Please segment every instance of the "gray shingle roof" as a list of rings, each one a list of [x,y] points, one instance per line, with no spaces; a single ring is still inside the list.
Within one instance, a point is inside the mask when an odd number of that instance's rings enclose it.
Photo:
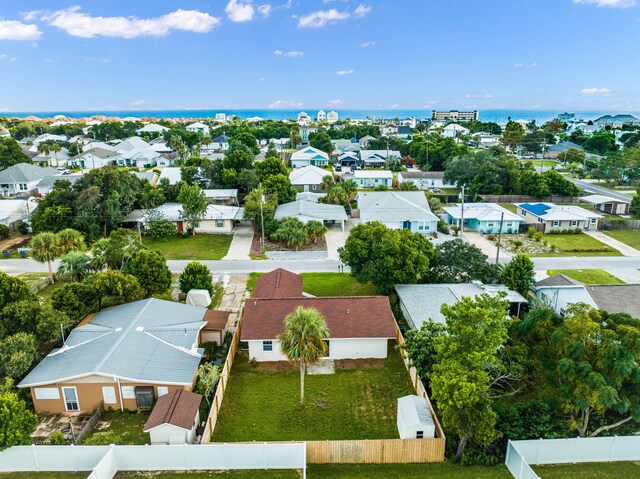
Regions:
[[[59,175],[54,176],[46,176],[37,184],[36,188],[49,188],[53,187],[55,182],[60,180],[63,181],[68,181],[72,184],[79,180],[82,176],[81,174],[75,175]]]
[[[101,375],[142,382],[190,385],[201,358],[201,351],[197,349],[199,330],[207,324],[203,320],[207,309],[158,299],[147,299],[102,310],[87,323],[73,330],[62,348],[53,351],[46,357],[24,378],[18,387],[28,387],[43,384],[49,384],[89,375]]]
[[[11,166],[0,172],[0,183],[5,184],[10,184],[30,182],[42,179],[46,176],[51,176],[61,173],[54,168],[37,166],[27,163],[18,163],[18,164]]]
[[[535,287],[563,286],[583,284],[573,279],[562,274],[558,273],[535,283]]]
[[[640,319],[640,284],[625,284],[623,285],[585,285],[585,288],[599,309],[612,313],[625,313],[635,318]]]

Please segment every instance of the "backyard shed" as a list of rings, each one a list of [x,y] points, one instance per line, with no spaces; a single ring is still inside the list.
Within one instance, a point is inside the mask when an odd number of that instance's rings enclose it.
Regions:
[[[215,310],[208,310],[205,314],[204,320],[206,323],[205,327],[201,330],[200,341],[201,343],[214,342],[218,345],[223,345],[226,331],[226,327],[230,313],[229,311]]]
[[[626,201],[616,198],[600,195],[590,195],[580,198],[580,201],[587,204],[592,205],[593,209],[611,215],[625,215],[629,213],[630,201]]]
[[[401,439],[412,439],[435,438],[435,425],[426,400],[416,395],[408,395],[398,399],[397,418],[397,427]]]
[[[203,396],[186,390],[177,390],[159,397],[144,427],[144,432],[150,433],[151,444],[193,444],[196,438],[196,432],[199,422],[199,409]]]

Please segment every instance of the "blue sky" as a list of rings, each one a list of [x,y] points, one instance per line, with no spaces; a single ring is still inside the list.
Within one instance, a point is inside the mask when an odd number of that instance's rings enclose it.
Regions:
[[[0,1],[0,111],[226,108],[345,109],[406,108],[507,108],[640,110],[640,1],[632,0],[307,0],[240,0],[180,1],[160,0],[58,1]]]

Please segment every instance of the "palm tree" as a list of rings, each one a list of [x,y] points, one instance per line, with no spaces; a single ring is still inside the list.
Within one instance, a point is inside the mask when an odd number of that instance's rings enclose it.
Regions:
[[[320,185],[322,190],[327,191],[335,184],[335,181],[332,175],[327,175],[322,178],[321,185]]]
[[[84,236],[79,231],[69,228],[64,229],[57,233],[58,243],[60,250],[60,254],[65,255],[71,252],[82,251],[85,249],[85,245]]]
[[[299,363],[300,371],[300,404],[304,405],[304,378],[307,365],[316,363],[327,353],[327,344],[324,339],[330,335],[323,316],[314,308],[297,307],[294,312],[286,316],[284,323],[285,327],[285,332],[278,335],[277,338],[280,342],[281,349],[290,361]]]
[[[316,221],[312,220],[305,225],[305,229],[311,241],[315,242],[316,244],[318,239],[323,237],[327,231],[327,229],[320,221]]]
[[[46,143],[42,143],[38,145],[38,152],[43,155],[48,156],[50,155],[51,151],[51,145],[50,145]]]
[[[82,281],[92,270],[92,259],[88,254],[77,252],[70,252],[61,258],[60,264],[58,268],[58,274],[65,274],[70,276],[73,281]]]
[[[342,186],[346,193],[347,193],[349,201],[352,201],[357,193],[358,189],[358,185],[357,184],[353,179],[350,179],[343,182],[342,181]]]
[[[62,148],[58,143],[53,143],[51,146],[51,152],[53,152],[55,160],[55,164],[54,166],[58,167],[58,161],[57,156],[58,152],[60,152]]]
[[[60,257],[60,248],[57,235],[54,233],[48,232],[44,232],[34,236],[30,243],[31,255],[36,261],[43,263],[47,262],[49,271],[51,284],[55,282],[55,279],[52,267],[52,261]]]

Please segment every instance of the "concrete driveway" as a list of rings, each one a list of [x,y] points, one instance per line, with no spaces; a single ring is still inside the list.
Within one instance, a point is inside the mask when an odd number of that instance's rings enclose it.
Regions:
[[[349,235],[350,230],[354,225],[354,220],[347,220],[345,223],[345,228],[343,232],[339,225],[330,226],[325,236],[327,247],[327,258],[330,260],[338,260],[339,258],[337,248],[344,246],[345,243]]]
[[[586,234],[603,243],[621,252],[624,256],[631,257],[640,257],[640,251],[607,235],[601,231],[585,231],[585,235]]]
[[[250,252],[254,231],[253,225],[247,224],[241,224],[236,226],[233,233],[233,238],[227,254],[222,260],[249,260],[250,258],[249,254]]]
[[[494,262],[497,254],[497,248],[495,244],[484,237],[479,233],[475,232],[464,232],[464,239],[469,243],[479,248],[482,252],[488,256],[488,262]],[[508,262],[514,255],[503,248],[500,249],[500,262]],[[503,243],[504,245],[504,238]]]

